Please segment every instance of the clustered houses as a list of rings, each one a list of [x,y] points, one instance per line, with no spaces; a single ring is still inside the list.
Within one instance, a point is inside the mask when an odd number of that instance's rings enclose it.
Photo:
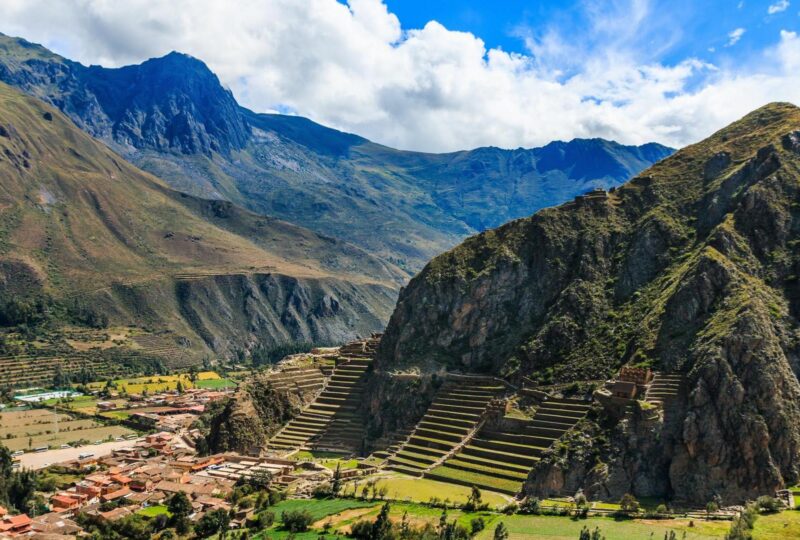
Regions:
[[[65,468],[86,474],[71,487],[57,491],[49,497],[50,513],[32,519],[26,515],[11,516],[0,506],[0,538],[26,536],[41,534],[69,536],[79,534],[81,529],[72,518],[79,512],[97,516],[104,520],[115,521],[132,514],[145,507],[166,504],[174,494],[181,492],[187,495],[195,510],[189,519],[198,520],[206,512],[217,509],[231,510],[231,505],[227,500],[238,480],[268,473],[274,485],[288,489],[297,495],[310,494],[316,486],[331,479],[333,474],[331,470],[313,462],[302,463],[270,457],[250,457],[232,453],[199,457],[183,435],[162,432],[150,435],[126,448],[115,450],[111,455],[103,457],[89,457],[61,464]],[[230,524],[234,527],[243,524],[253,510],[248,510],[236,515]],[[360,475],[371,470],[343,471],[343,476]]]

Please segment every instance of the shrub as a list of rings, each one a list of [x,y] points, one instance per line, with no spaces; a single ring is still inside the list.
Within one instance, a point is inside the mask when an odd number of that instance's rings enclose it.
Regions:
[[[493,536],[493,540],[508,540],[509,534],[508,530],[504,523],[500,522],[495,528]]]
[[[471,535],[475,535],[481,531],[485,529],[485,522],[482,517],[478,517],[471,520],[470,524],[471,530]]]
[[[639,503],[635,497],[631,493],[626,493],[621,499],[619,503],[622,511],[628,513],[636,513],[639,509]]]
[[[529,497],[521,504],[519,511],[524,514],[532,514],[536,515],[540,514],[541,510],[541,504],[539,499],[534,497]]]
[[[293,533],[307,531],[309,527],[313,522],[313,518],[309,511],[305,510],[297,510],[295,511],[286,511],[281,513],[281,519],[283,523],[283,527]]]
[[[757,498],[756,505],[758,510],[764,513],[772,513],[780,511],[783,505],[778,499],[766,495]]]

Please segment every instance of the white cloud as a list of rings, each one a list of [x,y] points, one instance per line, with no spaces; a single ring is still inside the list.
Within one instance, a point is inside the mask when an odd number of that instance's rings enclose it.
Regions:
[[[737,28],[729,33],[728,36],[729,39],[726,45],[728,47],[735,45],[742,37],[745,33],[747,29],[739,27],[741,28]]]
[[[652,10],[646,0],[589,4],[590,30],[584,42],[549,28],[526,35],[531,54],[516,54],[486,47],[482,40],[469,33],[452,31],[433,21],[418,29],[408,29],[378,0],[351,0],[347,6],[334,0],[172,0],[118,0],[4,0],[0,31],[38,41],[84,63],[120,65],[179,50],[205,60],[244,105],[260,112],[284,106],[324,124],[354,132],[390,146],[429,151],[445,151],[488,145],[506,147],[537,146],[555,139],[603,137],[636,144],[654,140],[677,147],[698,140],[756,107],[775,100],[800,101],[800,39],[792,32],[781,33],[780,43],[751,65],[720,68],[690,58],[671,66],[660,64],[658,50],[642,27]],[[663,28],[658,44],[664,47],[677,38],[681,28]]]
[[[777,14],[786,10],[790,5],[789,0],[780,0],[770,5],[767,10],[769,15]]]

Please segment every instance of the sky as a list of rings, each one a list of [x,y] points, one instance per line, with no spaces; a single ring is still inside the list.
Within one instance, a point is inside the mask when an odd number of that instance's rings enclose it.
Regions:
[[[750,111],[771,101],[800,101],[800,0],[734,1],[584,0],[569,1],[469,0],[236,0],[0,0],[0,32],[37,42],[72,60],[111,67],[140,62],[176,50],[204,60],[243,105],[259,112],[277,111],[295,114],[401,149],[440,152],[485,146],[528,147],[579,137],[602,137],[633,145],[653,141],[677,147],[698,141]]]

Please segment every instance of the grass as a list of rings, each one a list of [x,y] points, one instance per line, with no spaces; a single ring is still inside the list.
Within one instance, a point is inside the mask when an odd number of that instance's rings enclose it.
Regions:
[[[180,382],[184,388],[192,388],[193,384],[187,374],[181,374],[177,375],[162,375],[117,379],[113,381],[118,391],[125,391],[129,394],[141,394],[145,391],[149,393],[155,393],[164,391],[175,390]],[[87,386],[92,390],[100,390],[106,386],[106,382],[102,381],[89,383]]]
[[[513,515],[511,516],[499,516],[487,524],[487,528],[477,536],[475,540],[488,540],[492,538],[494,528],[501,520],[509,530],[511,540],[575,540],[584,526],[593,531],[597,526],[606,538],[616,540],[635,540],[660,539],[670,531],[674,531],[678,538],[682,538],[685,531],[687,540],[706,540],[722,538],[731,525],[729,521],[694,521],[694,527],[689,527],[689,520],[616,520],[611,518],[595,517],[584,519],[575,519],[557,516],[533,516]]]
[[[485,474],[453,468],[445,466],[440,466],[435,468],[428,474],[441,478],[464,482],[508,492],[515,493],[521,488],[522,480],[517,481],[494,477],[490,474]]]
[[[136,512],[138,514],[148,518],[153,518],[159,515],[166,515],[171,518],[171,514],[168,509],[166,505],[156,505],[142,508]]]
[[[312,516],[315,521],[323,518],[329,515],[356,508],[363,508],[375,506],[381,503],[349,499],[286,499],[268,509],[275,514],[277,522],[279,521],[281,513],[286,511],[307,510]]]
[[[237,386],[236,383],[228,379],[218,378],[220,379],[210,379],[202,380],[198,379],[195,383],[195,388],[206,389],[217,389],[232,388]]]
[[[789,538],[800,538],[800,511],[794,510],[789,510],[780,513],[759,516],[755,523],[753,531],[753,536],[754,540],[781,540]]]
[[[462,486],[426,478],[414,478],[403,475],[392,475],[394,476],[377,478],[377,486],[387,486],[387,498],[400,501],[428,503],[433,497],[442,500],[447,499],[453,503],[464,504],[471,493],[471,487]],[[492,507],[506,505],[509,499],[505,496],[488,491],[483,491],[483,500]],[[346,491],[351,492],[353,488],[353,482],[347,484]],[[359,481],[359,493],[365,482]]]

